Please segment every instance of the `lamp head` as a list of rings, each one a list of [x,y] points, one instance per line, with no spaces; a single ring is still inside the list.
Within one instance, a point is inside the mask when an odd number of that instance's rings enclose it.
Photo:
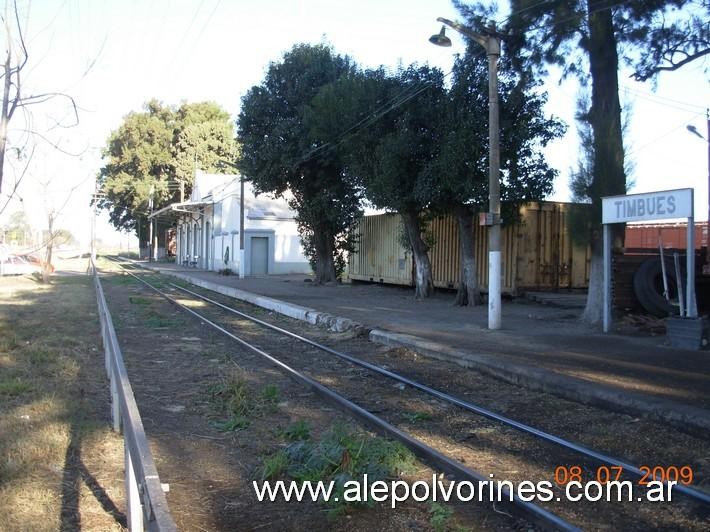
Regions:
[[[688,125],[687,124],[686,129],[690,132],[702,139],[706,139],[705,138],[697,129],[694,125]]]
[[[432,35],[429,39],[430,43],[437,45],[437,46],[450,47],[452,44],[451,40],[445,35],[445,27],[446,26],[442,25],[440,32],[437,34]]]

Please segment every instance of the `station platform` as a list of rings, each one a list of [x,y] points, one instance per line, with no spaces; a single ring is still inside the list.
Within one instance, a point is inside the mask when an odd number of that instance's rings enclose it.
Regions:
[[[454,292],[439,292],[425,301],[415,301],[413,288],[368,283],[315,285],[308,275],[252,276],[243,279],[168,263],[135,262],[141,266],[179,277],[203,287],[255,303],[275,311],[326,325],[335,330],[358,328],[373,341],[412,349],[426,355],[453,362],[528,388],[542,390],[577,401],[631,414],[649,416],[710,438],[710,351],[691,351],[665,346],[665,337],[633,334],[620,326],[613,334],[606,334],[580,321],[582,294],[568,294],[561,298],[550,296],[542,303],[523,298],[503,301],[501,330],[487,330],[487,306],[459,307],[453,305]],[[556,299],[565,300],[563,305],[553,304]]]

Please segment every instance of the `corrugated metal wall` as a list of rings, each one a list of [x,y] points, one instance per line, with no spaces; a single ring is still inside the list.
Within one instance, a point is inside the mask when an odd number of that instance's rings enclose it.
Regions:
[[[355,230],[358,241],[357,251],[349,256],[348,273],[349,278],[356,280],[372,281],[393,284],[413,285],[413,261],[411,252],[405,250],[399,242],[401,219],[398,214],[384,214],[380,215],[363,217]]]
[[[687,248],[687,223],[648,223],[646,224],[627,224],[625,234],[625,247],[633,249],[651,249],[658,250],[659,240],[660,235],[664,248],[683,249]],[[695,222],[695,248],[699,249],[707,244],[707,234],[708,228],[706,222]]]
[[[502,234],[503,290],[508,293],[515,293],[523,289],[583,288],[587,286],[590,254],[588,248],[574,246],[570,239],[567,223],[568,204],[543,202],[529,204],[521,208],[521,224],[503,228]],[[348,276],[350,280],[373,281],[394,284],[413,285],[413,261],[411,252],[405,250],[398,241],[401,228],[400,216],[392,214],[363,217],[355,230],[359,240],[358,250],[350,255]],[[458,288],[460,272],[460,250],[457,224],[453,215],[432,220],[429,231],[434,243],[429,253],[435,286],[443,288]],[[488,247],[487,228],[474,225],[474,238],[478,279],[484,291],[488,284]]]

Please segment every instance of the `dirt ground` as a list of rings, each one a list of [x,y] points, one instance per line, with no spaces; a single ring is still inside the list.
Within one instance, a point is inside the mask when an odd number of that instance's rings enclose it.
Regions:
[[[109,431],[107,382],[105,377],[93,285],[86,273],[86,260],[61,263],[50,284],[44,284],[29,276],[0,277],[0,531],[122,530],[125,525],[123,494],[123,447],[121,438]]]
[[[258,503],[251,482],[263,478],[271,459],[290,448],[289,434],[295,426],[307,427],[311,441],[322,441],[335,426],[346,426],[370,442],[376,437],[247,350],[178,309],[131,278],[104,263],[102,280],[139,408],[162,482],[169,484],[168,505],[180,530],[529,530],[531,525],[511,518],[487,504],[456,505],[406,502],[393,511],[387,505],[334,507],[319,503]],[[122,441],[108,429],[108,397],[93,289],[84,264],[75,263],[73,272],[55,277],[50,286],[25,277],[0,280],[0,530],[120,530],[125,524]],[[694,467],[696,487],[707,490],[710,445],[649,421],[611,413],[527,391],[400,349],[377,348],[357,336],[337,335],[223,298],[226,302],[305,335],[507,415],[641,465],[689,463]],[[476,470],[512,480],[553,477],[551,464],[562,459],[553,448],[537,447],[521,434],[414,394],[407,388],[385,383],[358,369],[347,369],[321,354],[274,335],[264,335],[258,326],[238,320],[225,320],[253,341],[355,399],[365,407]],[[639,529],[703,529],[704,515],[663,506],[630,506],[621,511]],[[244,406],[238,419],[228,415],[225,390],[239,389]],[[594,529],[596,507],[580,507],[565,516]],[[415,467],[398,475],[405,480],[431,479],[432,470],[414,460]],[[206,304],[192,301],[191,308],[210,314]],[[568,463],[584,463],[568,456]]]
[[[708,475],[710,443],[679,432],[663,424],[565,401],[548,394],[531,392],[440,361],[422,357],[411,351],[385,348],[346,334],[338,335],[208,292],[209,297],[330,346],[395,371],[518,420],[622,459],[635,466],[689,464],[695,473],[693,487],[707,491],[710,486]],[[479,472],[494,473],[495,477],[516,481],[553,479],[556,465],[575,464],[583,467],[587,480],[596,469],[596,465],[506,427],[441,403],[401,385],[340,361],[322,352],[302,346],[295,347],[289,338],[265,338],[260,330],[235,316],[227,317],[179,292],[173,292],[182,302],[221,324],[227,324],[245,338],[258,343],[269,352],[332,387],[366,408]],[[626,529],[704,529],[706,516],[684,506],[682,502],[677,505],[640,504],[635,503],[622,505],[584,504],[552,504],[549,509],[585,528],[620,526]],[[150,280],[160,282],[160,278],[153,276]]]
[[[177,309],[127,276],[104,275],[103,283],[132,384],[162,482],[170,484],[168,503],[179,530],[482,530],[528,529],[526,525],[503,514],[491,512],[488,504],[464,508],[433,505],[429,502],[407,502],[393,510],[384,504],[367,507],[350,506],[334,511],[323,503],[303,502],[258,503],[251,482],[260,479],[266,459],[287,446],[284,434],[289,426],[300,421],[308,426],[313,440],[319,439],[335,425],[344,425],[373,438],[352,419],[341,414],[250,352]],[[236,373],[245,387],[245,394],[257,403],[269,392],[277,398],[268,409],[258,405],[245,414],[244,425],[225,431],[225,412],[214,400],[214,392]],[[416,468],[400,477],[408,480],[431,479],[432,471],[417,461]]]

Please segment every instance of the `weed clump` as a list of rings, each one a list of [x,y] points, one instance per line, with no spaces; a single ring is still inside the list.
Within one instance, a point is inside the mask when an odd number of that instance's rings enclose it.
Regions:
[[[249,418],[255,417],[265,412],[276,409],[280,395],[278,387],[274,385],[267,385],[258,393],[252,393],[248,385],[245,373],[242,369],[236,368],[226,374],[218,383],[211,385],[208,389],[209,399],[222,414],[226,414],[227,419],[214,424],[218,430],[229,432],[243,429],[249,426]]]
[[[8,377],[6,378],[0,379],[0,395],[14,396],[18,396],[28,392],[33,388],[26,382],[19,377]]]
[[[259,475],[262,480],[271,480],[284,475],[298,482],[312,481],[334,482],[334,494],[327,503],[331,512],[339,513],[345,510],[349,503],[345,502],[343,495],[346,483],[353,480],[361,481],[366,473],[369,482],[397,478],[400,474],[413,472],[415,468],[415,459],[411,452],[399,443],[374,436],[341,423],[336,423],[317,440],[311,440],[309,427],[303,422],[295,422],[284,432],[284,436],[291,442],[282,449],[264,459]],[[371,502],[361,504],[369,505]]]
[[[310,439],[310,428],[305,420],[298,420],[290,425],[283,433],[284,438],[288,441],[292,442],[301,441],[306,441]]]

